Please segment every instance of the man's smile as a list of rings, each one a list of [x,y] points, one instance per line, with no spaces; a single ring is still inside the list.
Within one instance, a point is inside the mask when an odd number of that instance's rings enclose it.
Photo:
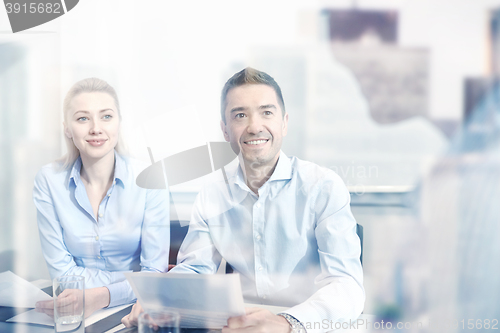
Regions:
[[[245,144],[250,145],[259,145],[267,143],[270,140],[268,139],[254,139],[252,140],[244,141]]]

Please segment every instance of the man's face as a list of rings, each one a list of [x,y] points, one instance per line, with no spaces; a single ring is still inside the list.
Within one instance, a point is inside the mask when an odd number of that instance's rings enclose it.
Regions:
[[[283,137],[287,134],[288,113],[283,118],[281,108],[276,93],[272,87],[262,84],[247,84],[232,89],[227,93],[226,101],[227,105],[225,110],[226,124],[221,120],[221,127],[226,141],[230,142],[233,151],[237,154],[241,153],[244,161],[247,167],[258,167],[265,166],[274,167],[278,159]]]

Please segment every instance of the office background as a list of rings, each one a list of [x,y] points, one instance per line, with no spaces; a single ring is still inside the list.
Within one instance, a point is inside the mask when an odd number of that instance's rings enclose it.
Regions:
[[[461,196],[499,177],[494,152],[498,152],[496,134],[500,127],[495,91],[499,54],[498,24],[500,0],[480,0],[250,1],[196,1],[187,3],[159,1],[83,1],[62,17],[23,33],[11,34],[6,13],[2,8],[0,14],[0,271],[10,270],[28,280],[49,278],[39,243],[35,209],[30,194],[37,169],[64,154],[61,103],[68,88],[79,79],[92,76],[107,80],[118,91],[124,120],[123,131],[131,156],[150,162],[147,147],[151,147],[155,160],[196,146],[197,142],[224,141],[219,128],[219,93],[227,77],[249,65],[268,72],[282,87],[290,121],[283,151],[337,171],[351,190],[354,216],[365,229],[364,266],[367,297],[365,312],[393,318],[421,318],[438,302],[444,285],[448,286],[451,299],[461,299],[460,290],[468,288],[444,278],[434,279],[436,264],[457,260],[463,233],[461,228],[475,218],[463,212],[489,211],[480,219],[492,236],[499,233],[491,224],[500,214],[492,207],[497,190],[477,201]],[[185,216],[200,184],[196,181],[171,188],[175,214]],[[476,165],[471,174],[487,168],[492,175],[472,181],[461,164]],[[489,240],[474,227],[466,239],[481,248]],[[443,269],[452,277],[462,272],[459,264]],[[471,282],[482,280],[493,268]],[[439,238],[446,233],[452,238]]]

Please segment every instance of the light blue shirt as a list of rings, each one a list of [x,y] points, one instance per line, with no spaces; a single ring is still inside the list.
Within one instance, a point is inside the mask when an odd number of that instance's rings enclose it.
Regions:
[[[323,331],[324,321],[342,321],[356,318],[361,314],[364,304],[363,274],[360,259],[360,240],[356,233],[356,222],[350,210],[350,195],[342,180],[335,172],[293,157],[289,158],[282,152],[271,178],[258,191],[258,196],[249,189],[237,160],[226,167],[228,184],[223,180],[213,182],[201,191],[196,200],[188,232],[179,252],[177,266],[170,272],[179,273],[194,272],[204,274],[216,273],[222,257],[240,274],[244,302],[292,307],[287,312],[302,322],[309,332]]]
[[[38,211],[37,217],[42,250],[52,278],[64,275],[80,275],[85,277],[85,287],[90,288],[106,286],[110,293],[110,307],[135,301],[134,294],[122,272],[143,271],[165,272],[168,268],[170,237],[169,210],[169,199],[167,190],[147,190],[138,187],[135,182],[136,176],[142,167],[135,161],[129,160],[115,153],[115,164],[114,181],[98,208],[98,220],[94,215],[85,187],[80,177],[81,159],[77,159],[72,168],[63,171],[57,162],[45,166],[38,172],[34,183],[33,198]]]

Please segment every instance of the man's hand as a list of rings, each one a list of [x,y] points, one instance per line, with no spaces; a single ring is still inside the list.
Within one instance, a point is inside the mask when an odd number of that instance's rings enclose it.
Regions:
[[[105,287],[99,287],[85,290],[85,319],[97,310],[109,306],[110,298],[109,290]],[[81,303],[81,299],[83,295],[81,291],[76,289],[66,289],[57,298],[56,304],[58,312],[61,316],[70,315],[81,311],[78,307]],[[54,316],[54,300],[46,301],[37,302],[35,310],[38,312],[44,313],[53,318]]]
[[[246,315],[237,317],[228,318],[228,325],[222,329],[222,333],[249,333],[253,332],[266,333],[290,333],[291,331],[290,325],[286,319],[280,316],[275,315],[269,311],[259,308],[246,308]]]
[[[138,318],[140,314],[144,311],[138,301],[133,307],[130,313],[122,318],[121,322],[124,325],[128,328],[139,325],[138,324]]]

